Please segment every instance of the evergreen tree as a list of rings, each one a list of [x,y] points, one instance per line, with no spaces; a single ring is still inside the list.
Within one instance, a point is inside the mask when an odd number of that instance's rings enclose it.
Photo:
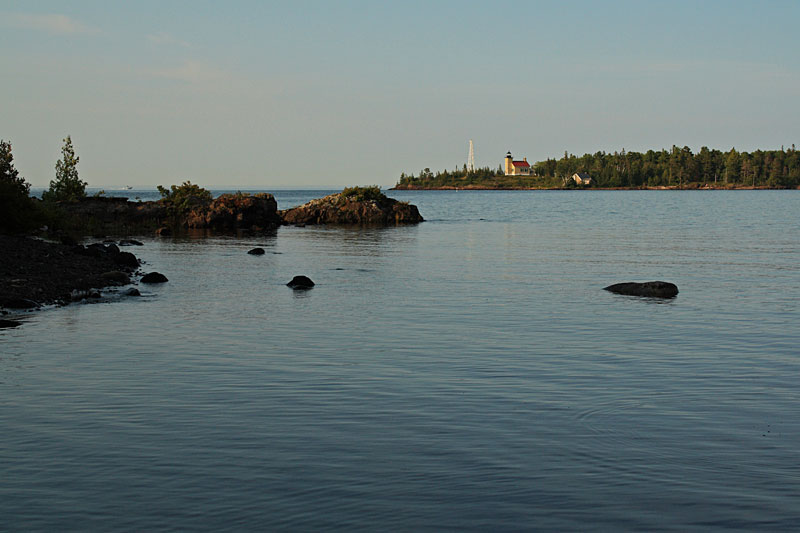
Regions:
[[[70,135],[64,139],[64,145],[62,148],[62,159],[58,160],[55,165],[56,175],[55,179],[50,182],[49,189],[43,193],[43,199],[50,201],[59,201],[74,202],[86,196],[85,190],[87,183],[81,180],[78,175],[77,166],[79,159],[75,154]]]
[[[0,139],[0,230],[7,231],[22,231],[35,227],[37,223],[38,213],[29,194],[30,185],[19,175],[18,170],[14,167],[11,143]]]
[[[0,139],[0,185],[3,197],[8,195],[19,196],[28,196],[30,185],[25,182],[24,178],[20,177],[18,172],[13,163],[13,157],[11,143]]]

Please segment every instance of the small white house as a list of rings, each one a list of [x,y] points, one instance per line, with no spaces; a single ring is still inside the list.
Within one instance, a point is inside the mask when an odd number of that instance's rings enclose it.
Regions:
[[[572,178],[575,183],[579,185],[588,185],[592,183],[592,178],[588,174],[583,172],[572,174]]]

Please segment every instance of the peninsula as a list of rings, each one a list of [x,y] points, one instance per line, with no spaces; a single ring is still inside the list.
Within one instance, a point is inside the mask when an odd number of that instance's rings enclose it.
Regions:
[[[460,169],[432,172],[428,167],[417,174],[402,174],[394,189],[403,190],[507,190],[591,188],[596,189],[789,189],[800,188],[800,154],[793,145],[788,149],[745,152],[733,148],[728,152],[703,147],[695,154],[690,148],[673,146],[670,150],[639,152],[621,150],[613,153],[599,152],[577,156],[567,152],[559,159],[552,158],[530,164],[526,158],[515,160],[509,152],[497,170],[486,167],[468,169],[466,164]]]

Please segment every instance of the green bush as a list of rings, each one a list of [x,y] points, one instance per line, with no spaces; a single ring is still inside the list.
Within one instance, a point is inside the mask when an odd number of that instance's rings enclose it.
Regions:
[[[344,188],[341,193],[341,197],[349,200],[361,202],[364,201],[374,201],[379,202],[387,198],[381,191],[380,187],[376,185],[372,186],[362,187],[357,186]]]
[[[157,188],[162,197],[161,202],[164,203],[170,216],[175,217],[181,217],[187,214],[193,210],[204,209],[208,207],[213,199],[212,195],[210,191],[188,181],[186,181],[179,186],[173,185],[168,189],[160,185]]]

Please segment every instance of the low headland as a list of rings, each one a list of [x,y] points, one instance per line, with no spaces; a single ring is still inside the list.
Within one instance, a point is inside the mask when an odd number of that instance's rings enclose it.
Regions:
[[[427,167],[415,175],[402,173],[393,189],[402,190],[535,190],[540,189],[665,190],[688,189],[719,190],[794,189],[800,188],[800,154],[793,145],[787,149],[746,152],[733,149],[727,152],[703,147],[696,154],[688,147],[643,152],[625,151],[611,153],[601,152],[576,156],[567,152],[559,159],[552,158],[530,164],[525,161],[509,161],[495,169],[487,167],[468,170],[466,164],[460,169],[433,172]]]

